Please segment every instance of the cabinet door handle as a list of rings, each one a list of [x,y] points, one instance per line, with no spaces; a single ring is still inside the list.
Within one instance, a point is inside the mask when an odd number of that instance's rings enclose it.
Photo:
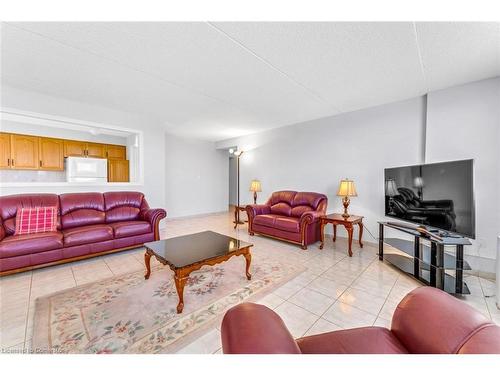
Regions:
[[[8,166],[10,166],[11,165],[10,158],[6,159],[8,160]]]
[[[14,159],[11,159],[11,166],[15,166]]]
[[[42,167],[43,166],[42,161],[41,159],[39,162],[39,166]]]

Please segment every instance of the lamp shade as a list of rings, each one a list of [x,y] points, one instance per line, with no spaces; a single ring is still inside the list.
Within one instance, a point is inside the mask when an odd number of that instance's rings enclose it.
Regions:
[[[249,191],[254,192],[261,192],[261,182],[258,180],[252,180],[251,183]]]
[[[347,197],[352,196],[357,196],[357,193],[355,188],[354,181],[348,179],[344,179],[340,181],[339,188],[337,194],[337,196]]]
[[[420,188],[424,187],[424,182],[422,177],[418,176],[416,178],[415,176],[413,183],[415,188]]]
[[[385,195],[391,197],[393,197],[399,194],[396,183],[394,179],[388,179],[385,184]]]

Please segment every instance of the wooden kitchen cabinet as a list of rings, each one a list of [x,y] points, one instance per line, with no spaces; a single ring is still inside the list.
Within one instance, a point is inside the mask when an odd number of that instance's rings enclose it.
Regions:
[[[108,182],[129,182],[129,161],[120,159],[108,159]]]
[[[6,169],[10,168],[11,160],[10,134],[6,133],[0,133],[0,169]]]
[[[106,157],[109,159],[127,159],[126,154],[126,146],[118,145],[112,145],[108,144],[107,146],[106,144]]]
[[[64,140],[64,157],[73,156],[81,157],[85,157],[86,155],[86,142],[77,141],[71,140]]]
[[[39,169],[39,137],[33,136],[13,134],[11,136],[11,168],[18,169]]]
[[[87,142],[86,147],[86,156],[89,157],[102,158],[106,158],[106,145],[104,144],[95,143]]]
[[[39,138],[40,166],[40,170],[47,170],[60,171],[64,170],[64,141],[60,139],[50,138],[46,138],[43,137]]]

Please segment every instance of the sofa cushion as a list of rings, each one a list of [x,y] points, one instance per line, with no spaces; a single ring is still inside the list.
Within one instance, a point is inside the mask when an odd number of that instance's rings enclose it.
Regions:
[[[291,214],[291,206],[286,203],[283,202],[279,203],[272,205],[270,209],[272,214],[286,216],[290,216]]]
[[[106,223],[110,223],[114,222],[138,220],[140,211],[143,207],[144,199],[144,194],[140,192],[108,192],[104,193],[104,197],[106,217]]]
[[[365,327],[359,328],[336,331],[301,338],[296,341],[303,354],[407,354],[408,352],[402,344],[388,329],[380,327]]]
[[[125,221],[119,222],[109,224],[113,229],[115,238],[120,238],[138,235],[147,233],[151,232],[151,226],[149,222],[143,221]]]
[[[113,239],[113,229],[109,225],[100,224],[96,225],[90,225],[72,228],[63,230],[64,242],[64,247],[74,246],[79,245],[98,242],[104,241],[108,240]]]
[[[253,222],[255,224],[270,227],[274,227],[275,221],[277,216],[279,215],[271,214],[265,214],[263,215],[258,215],[254,217]]]
[[[297,193],[296,191],[276,191],[278,192],[273,192],[267,203],[267,204],[272,206],[272,205],[276,204],[281,203],[281,202],[286,203],[291,206],[294,198]]]
[[[291,216],[294,217],[301,217],[303,213],[310,211],[314,211],[311,206],[305,205],[301,205],[299,206],[293,207],[291,211]]]
[[[16,226],[15,235],[54,232],[57,230],[57,207],[38,207],[34,208],[19,208],[16,215]]]
[[[60,203],[62,228],[65,229],[89,225],[102,224],[105,222],[104,201],[103,193],[69,193],[60,195]]]
[[[41,252],[61,248],[63,247],[63,236],[61,232],[47,232],[43,233],[15,235],[6,237],[0,242],[0,258],[5,258],[29,254]]]
[[[298,218],[290,217],[276,217],[274,228],[279,229],[284,231],[296,233],[300,232],[300,222]]]
[[[7,235],[13,235],[15,231],[15,221],[18,208],[54,207],[56,207],[59,214],[59,197],[55,194],[17,194],[19,195],[0,196],[0,216],[2,219],[6,234]],[[58,225],[58,229],[60,229]]]
[[[328,198],[323,194],[312,192],[298,192],[294,197],[291,203],[291,207],[304,206],[310,206],[313,210],[317,210],[321,202],[322,201]]]

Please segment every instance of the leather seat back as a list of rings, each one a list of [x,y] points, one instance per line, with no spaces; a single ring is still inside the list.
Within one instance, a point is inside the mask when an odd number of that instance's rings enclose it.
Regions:
[[[284,216],[300,217],[304,212],[311,211],[326,211],[327,197],[323,194],[311,192],[303,192],[289,191],[280,191],[274,192],[265,204],[270,206],[271,213],[274,214]]]
[[[109,223],[121,221],[127,221],[138,220],[139,218],[140,211],[148,208],[147,202],[145,201],[144,194],[139,192],[108,192],[104,194],[104,201],[105,219],[106,223]]]
[[[13,235],[15,231],[15,220],[18,208],[54,207],[57,208],[58,215],[60,214],[59,199],[58,195],[54,194],[19,194],[0,197],[0,215],[6,235],[7,236]],[[60,223],[58,219],[58,229],[60,229]]]
[[[411,292],[399,303],[393,316],[391,331],[411,353],[424,354],[455,354],[472,339],[474,335],[492,324],[487,318],[475,309],[443,291],[434,288],[422,287]],[[500,350],[500,336],[496,339],[497,345],[497,350]]]
[[[102,193],[70,193],[60,195],[61,220],[62,228],[67,229],[80,226],[88,225],[101,224],[105,223],[105,216],[104,197]]]

